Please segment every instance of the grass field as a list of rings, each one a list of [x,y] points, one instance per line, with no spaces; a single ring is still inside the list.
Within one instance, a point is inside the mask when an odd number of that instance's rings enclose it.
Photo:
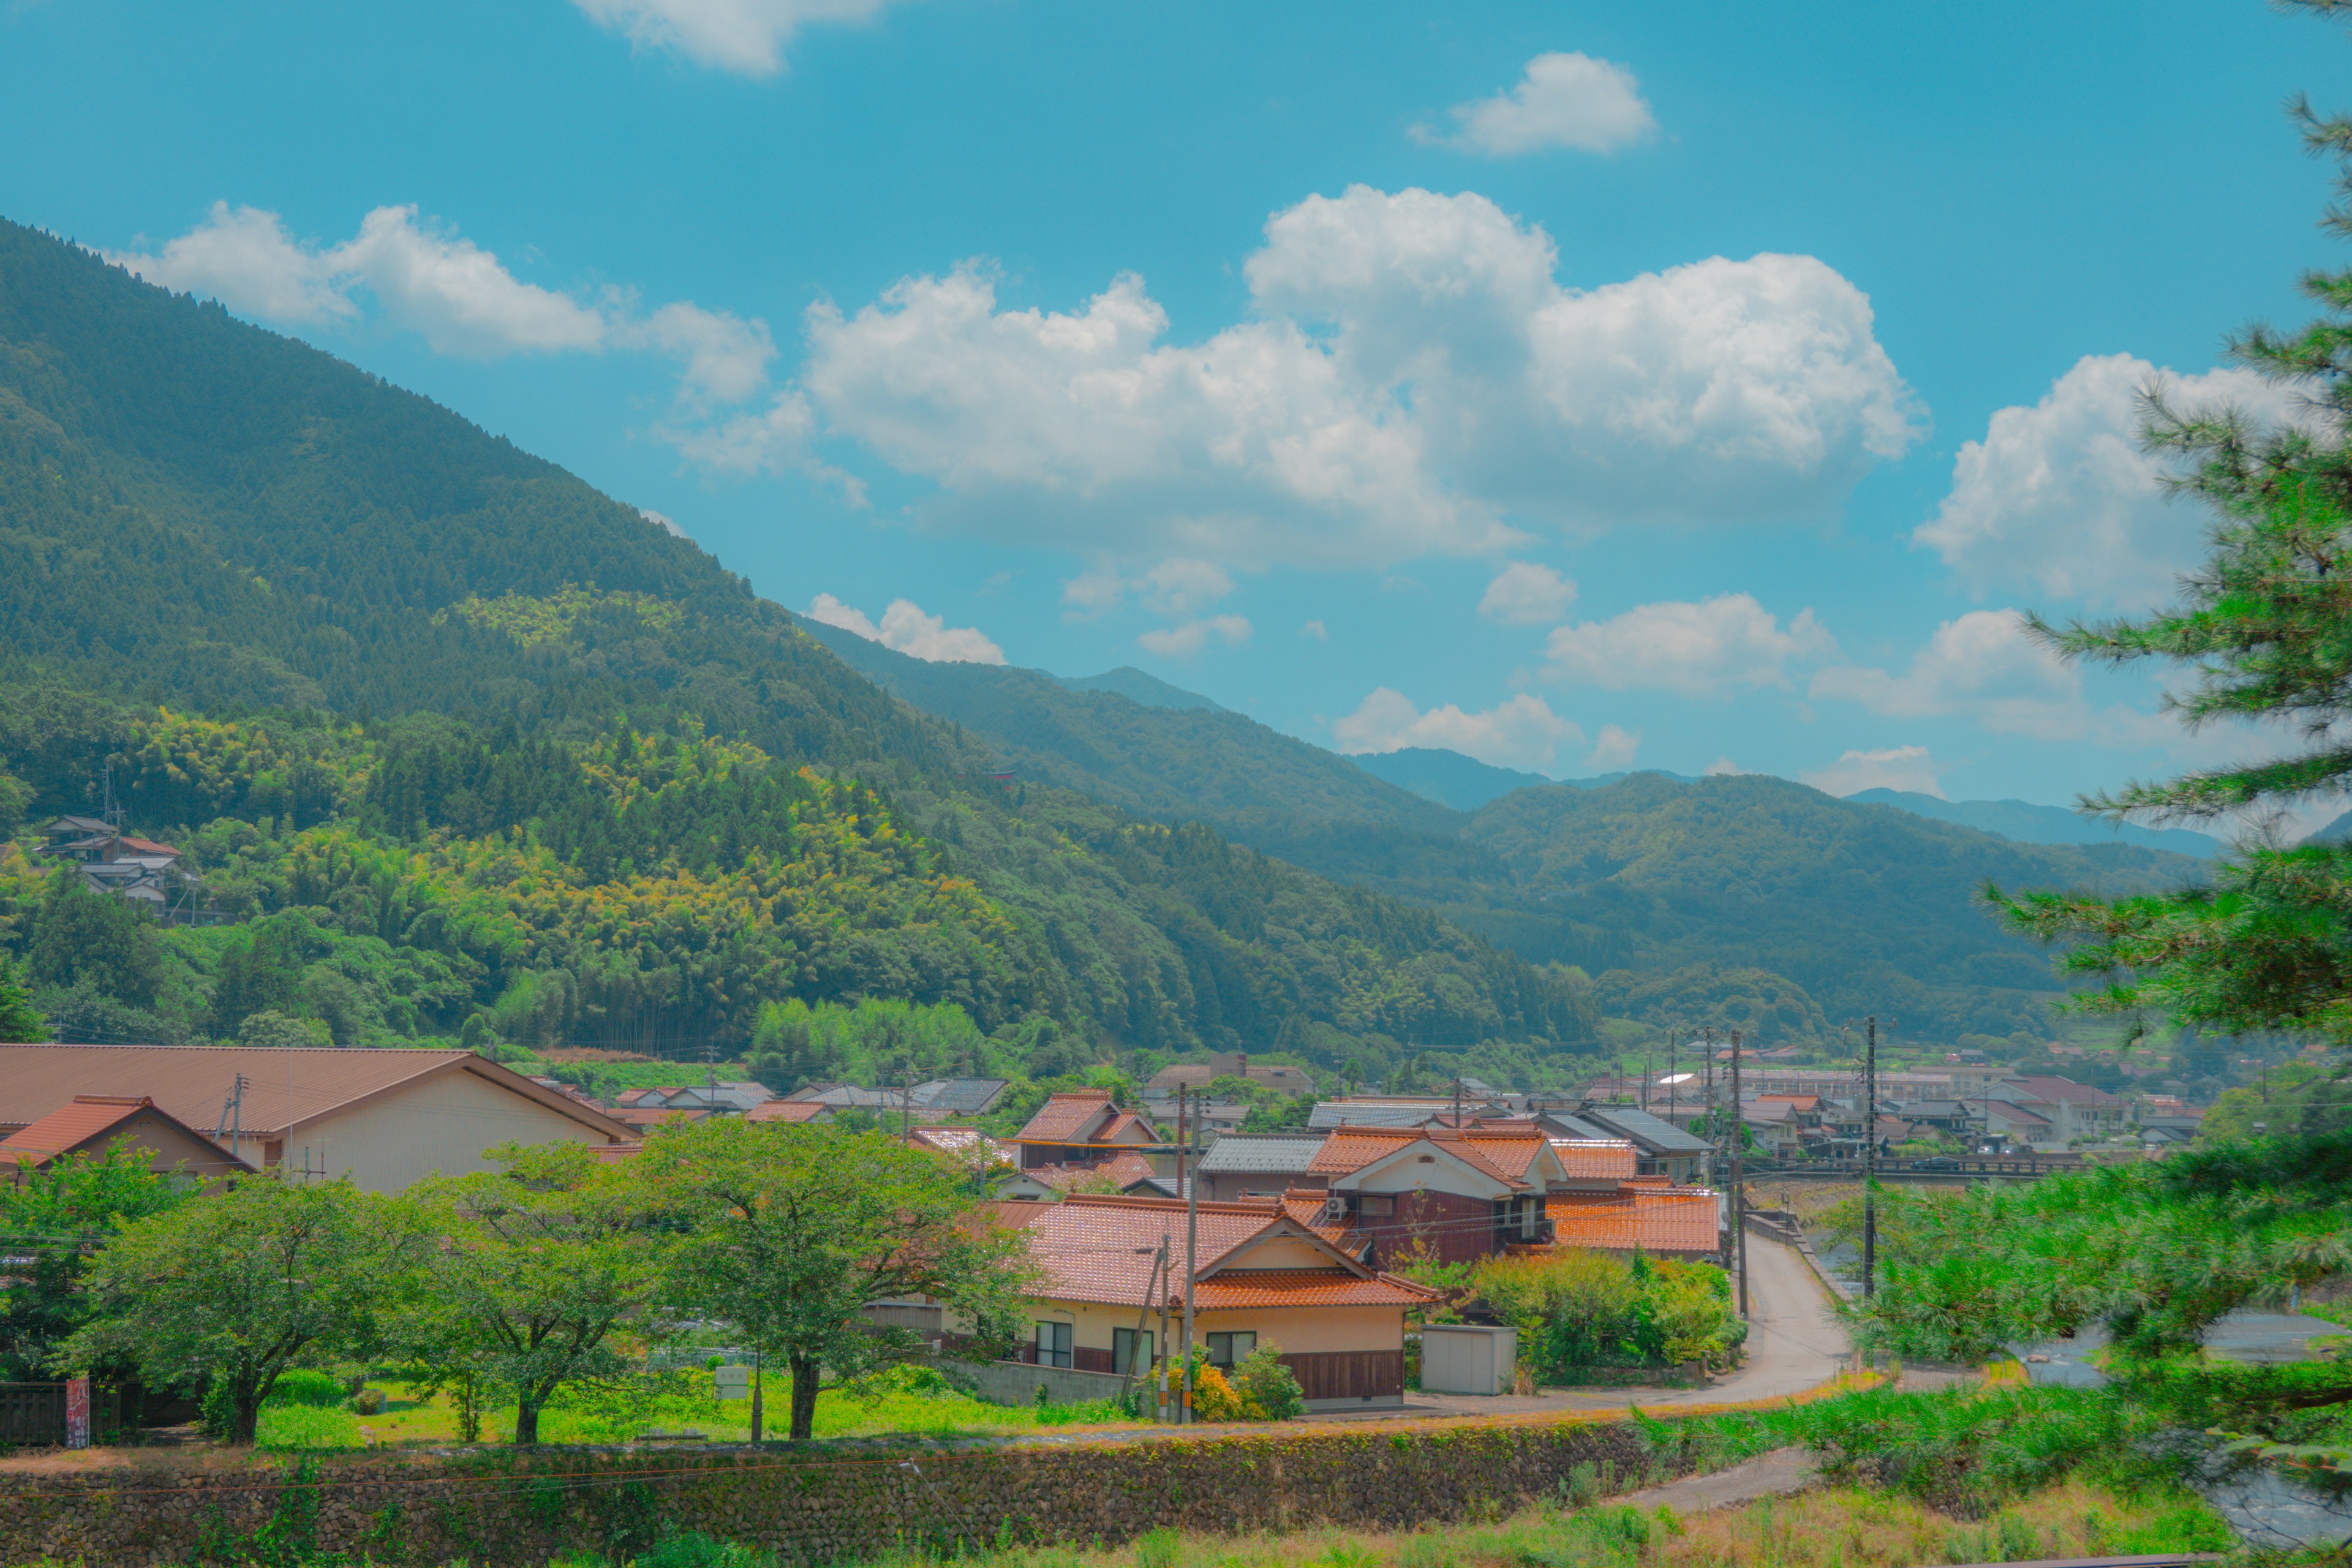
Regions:
[[[1129,1424],[1110,1403],[1012,1407],[984,1403],[953,1389],[935,1373],[911,1367],[864,1385],[820,1393],[813,1434],[819,1438],[907,1434],[935,1436],[1021,1432],[1047,1427]],[[694,1433],[717,1442],[749,1440],[749,1401],[719,1401],[710,1373],[698,1369],[669,1374],[663,1384],[569,1393],[541,1415],[541,1440],[549,1443],[611,1443],[636,1440],[650,1433]],[[457,1411],[447,1394],[428,1397],[414,1385],[395,1380],[370,1380],[388,1396],[382,1413],[365,1416],[309,1394],[274,1401],[263,1410],[257,1438],[261,1448],[295,1452],[403,1444],[445,1444],[460,1440]],[[767,1386],[765,1436],[781,1436],[789,1414],[788,1385],[780,1378]],[[514,1411],[511,1405],[486,1412],[479,1440],[500,1443],[512,1437]]]

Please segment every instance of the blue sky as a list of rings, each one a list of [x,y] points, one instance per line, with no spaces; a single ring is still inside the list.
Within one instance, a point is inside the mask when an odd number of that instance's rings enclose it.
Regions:
[[[929,656],[993,657],[1075,675],[1132,663],[1316,742],[1353,750],[1433,743],[1563,776],[1626,766],[1769,771],[1842,791],[1874,783],[2050,802],[2263,742],[2181,736],[2155,713],[2152,680],[2061,669],[2016,635],[2018,606],[2065,616],[2146,608],[2197,554],[2198,516],[2161,500],[2128,441],[2134,390],[2159,368],[2197,395],[2282,410],[2281,395],[2215,364],[2221,336],[2252,317],[2298,320],[2295,273],[2335,259],[2314,223],[2326,186],[2278,111],[2289,93],[2343,99],[2344,38],[2248,0],[2140,6],[1673,7],[1636,5],[1076,5],[1066,0],[535,0],[504,5],[20,4],[0,22],[0,209],[417,389],[681,528],[770,595]]]

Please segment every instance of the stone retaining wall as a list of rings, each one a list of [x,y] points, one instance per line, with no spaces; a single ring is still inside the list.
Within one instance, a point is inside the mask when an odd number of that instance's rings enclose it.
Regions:
[[[0,1564],[55,1559],[113,1565],[244,1561],[272,1542],[371,1556],[382,1564],[540,1565],[556,1551],[634,1552],[673,1528],[754,1544],[806,1565],[856,1560],[901,1545],[1050,1542],[1119,1543],[1158,1525],[1219,1532],[1278,1530],[1322,1521],[1377,1528],[1487,1516],[1557,1490],[1580,1464],[1622,1489],[1664,1479],[1668,1472],[1647,1458],[1635,1426],[1621,1421],[1557,1421],[1537,1424],[1334,1429],[1057,1446],[881,1447],[850,1443],[680,1451],[646,1448],[469,1449],[336,1456],[307,1464],[257,1458],[226,1468],[133,1463],[71,1472],[0,1472]]]

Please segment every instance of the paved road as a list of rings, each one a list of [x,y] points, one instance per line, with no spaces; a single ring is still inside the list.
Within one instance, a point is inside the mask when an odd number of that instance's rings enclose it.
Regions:
[[[1748,1237],[1750,1274],[1750,1322],[1747,1358],[1738,1372],[1711,1384],[1685,1389],[1554,1390],[1532,1396],[1480,1397],[1412,1394],[1404,1411],[1386,1413],[1391,1417],[1621,1409],[1634,1404],[1646,1410],[1688,1405],[1776,1399],[1810,1391],[1831,1380],[1848,1364],[1851,1352],[1846,1335],[1834,1320],[1824,1288],[1794,1247],[1751,1234]]]

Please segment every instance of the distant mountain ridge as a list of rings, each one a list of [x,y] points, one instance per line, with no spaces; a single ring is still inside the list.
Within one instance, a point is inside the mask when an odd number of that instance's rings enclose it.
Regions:
[[[1070,690],[1086,692],[1101,691],[1123,696],[1143,706],[1221,712],[1229,710],[1203,695],[1184,690],[1130,666],[1123,666],[1092,677],[1052,677]]]
[[[2221,851],[2222,843],[2210,836],[2189,829],[2145,827],[2135,824],[2110,823],[2062,807],[2037,805],[2012,799],[1995,801],[1951,801],[1921,793],[1874,787],[1845,796],[1848,801],[1890,805],[1923,816],[1979,829],[2021,843],[2046,844],[2126,843],[2210,859]]]

